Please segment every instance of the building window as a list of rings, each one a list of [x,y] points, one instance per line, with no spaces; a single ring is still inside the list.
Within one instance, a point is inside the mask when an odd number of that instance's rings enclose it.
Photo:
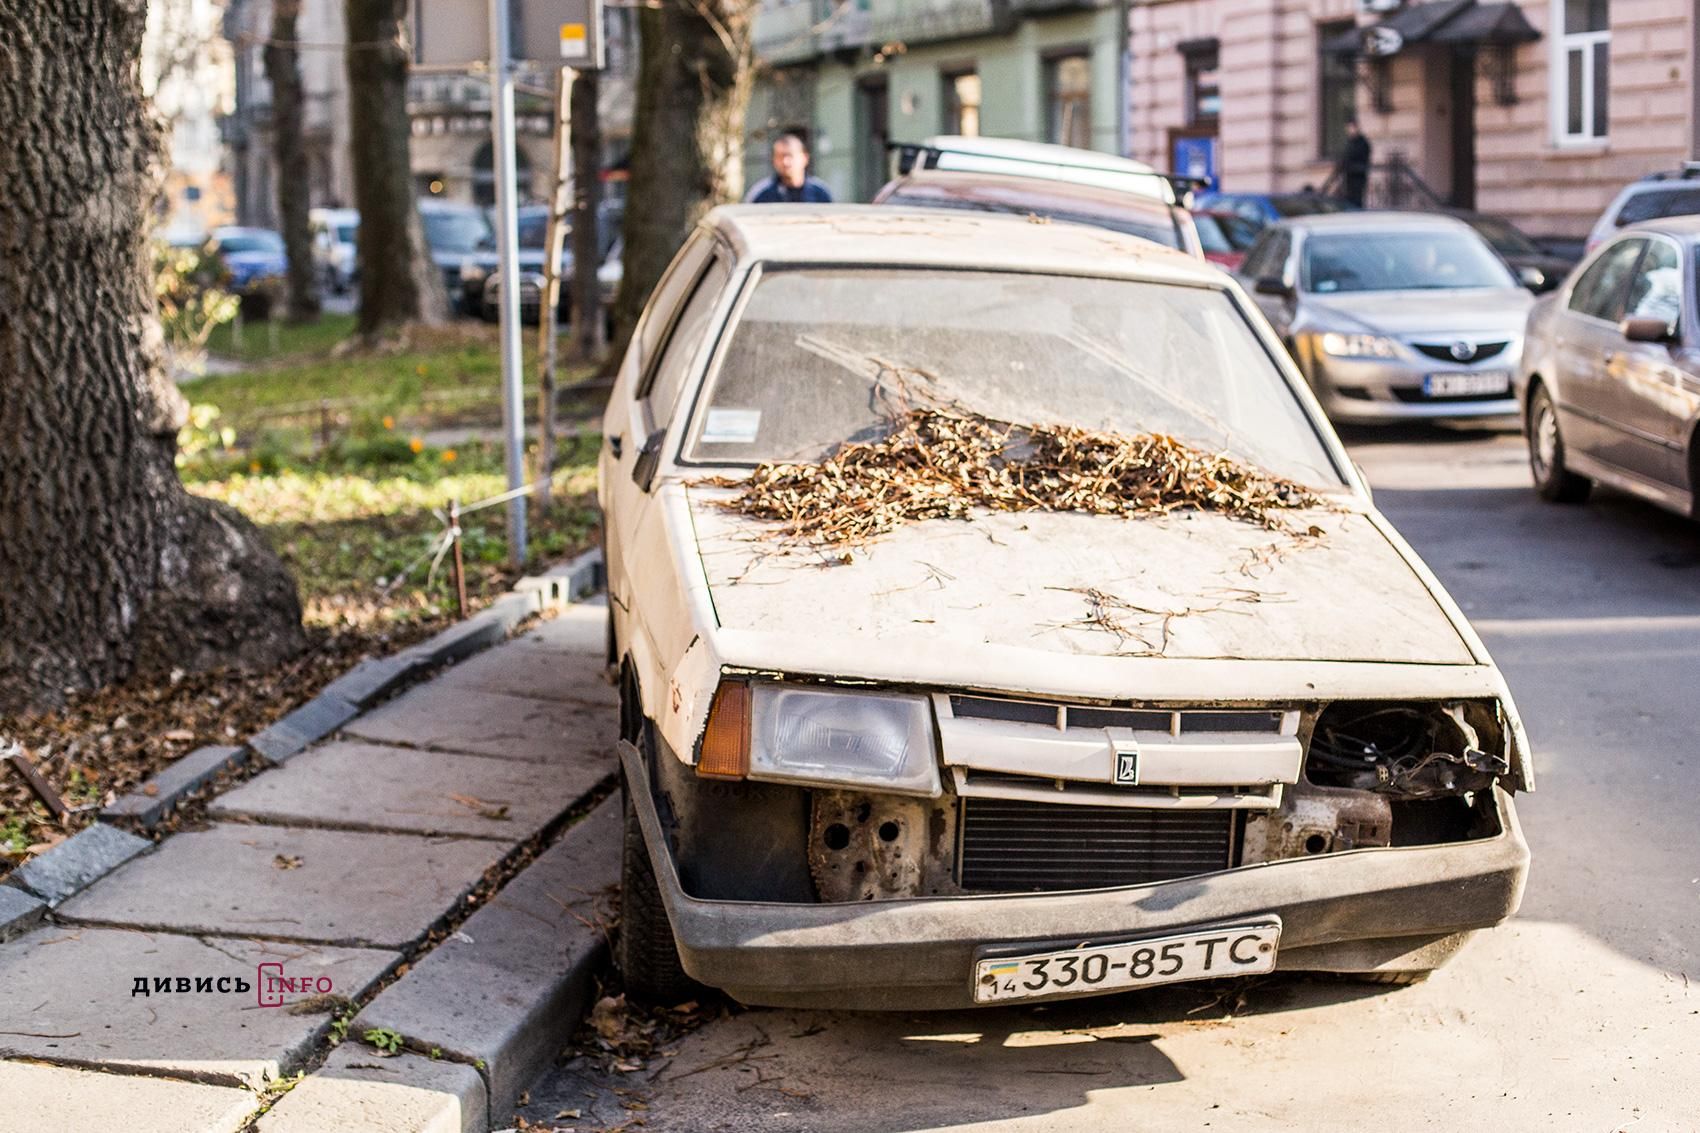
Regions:
[[[1091,148],[1090,95],[1090,56],[1085,53],[1054,56],[1045,62],[1047,106],[1047,141],[1082,148]]]
[[[1552,90],[1556,139],[1561,143],[1585,143],[1603,141],[1609,134],[1609,67],[1610,43],[1609,0],[1554,0],[1554,21],[1561,33],[1554,37],[1554,58]]]
[[[1179,49],[1184,56],[1187,124],[1192,126],[1209,125],[1219,121],[1221,105],[1219,82],[1219,41],[1214,38],[1181,42]]]
[[[946,133],[970,137],[979,136],[982,86],[980,77],[976,70],[962,70],[942,74],[944,117],[943,128]]]
[[[1317,24],[1319,80],[1318,85],[1319,109],[1319,157],[1336,160],[1343,151],[1346,139],[1346,124],[1356,116],[1356,78],[1354,56],[1327,50],[1327,45],[1353,29],[1356,24],[1350,19]]]

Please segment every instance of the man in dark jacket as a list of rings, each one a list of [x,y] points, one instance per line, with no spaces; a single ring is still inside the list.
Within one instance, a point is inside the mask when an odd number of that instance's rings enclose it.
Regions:
[[[774,140],[771,153],[773,174],[755,184],[743,199],[748,203],[832,203],[831,192],[822,181],[808,174],[809,153],[801,137],[793,133],[787,133]]]
[[[1339,162],[1343,199],[1354,206],[1363,207],[1371,164],[1371,142],[1363,136],[1356,120],[1348,119],[1345,126],[1347,138]]]

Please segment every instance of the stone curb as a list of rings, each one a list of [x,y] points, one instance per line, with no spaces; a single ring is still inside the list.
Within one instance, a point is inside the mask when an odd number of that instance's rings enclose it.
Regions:
[[[49,907],[55,907],[138,855],[153,848],[153,842],[106,824],[98,822],[14,870],[6,879],[6,884],[20,887],[45,901]]]
[[[126,794],[100,812],[100,818],[131,820],[145,829],[151,829],[168,816],[183,799],[206,784],[222,771],[240,768],[249,761],[253,753],[248,748],[229,746],[205,746],[186,754],[146,780],[141,788]]]
[[[40,921],[47,908],[46,902],[21,888],[8,885],[0,885],[0,942],[4,942],[24,933]]]
[[[489,1123],[477,1129],[502,1127],[517,1098],[554,1059],[591,1004],[595,976],[607,954],[607,939],[596,918],[596,899],[618,882],[622,812],[618,796],[604,800],[492,897],[452,935],[363,1009],[349,1030],[354,1035],[375,1027],[401,1032],[413,1045],[440,1049],[445,1056],[477,1065],[487,1089]]]
[[[338,729],[420,670],[455,661],[505,640],[515,625],[538,611],[570,602],[596,588],[602,576],[602,552],[593,549],[538,576],[527,577],[482,612],[390,657],[366,661],[324,687],[319,694],[251,738],[242,749],[198,748],[148,779],[159,788],[156,796],[134,791],[115,802],[104,814],[135,819],[150,828],[230,760],[247,759],[250,751],[277,765]],[[149,841],[112,826],[97,823],[14,870],[0,885],[42,898],[52,908],[152,846]],[[39,921],[43,910],[8,898],[0,902],[0,941]],[[223,749],[235,752],[220,759],[205,754]]]

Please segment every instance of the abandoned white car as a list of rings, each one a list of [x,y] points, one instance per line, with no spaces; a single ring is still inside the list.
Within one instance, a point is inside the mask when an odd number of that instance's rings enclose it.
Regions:
[[[1216,269],[1128,236],[1008,217],[845,207],[717,209],[691,235],[652,296],[610,396],[600,470],[610,602],[610,661],[620,675],[626,824],[620,959],[633,996],[685,999],[695,979],[751,1004],[908,1009],[1008,1003],[1280,970],[1346,973],[1395,984],[1420,978],[1519,906],[1529,858],[1511,796],[1534,785],[1528,743],[1501,675],[1453,602],[1381,515],[1280,343],[1241,291]]]

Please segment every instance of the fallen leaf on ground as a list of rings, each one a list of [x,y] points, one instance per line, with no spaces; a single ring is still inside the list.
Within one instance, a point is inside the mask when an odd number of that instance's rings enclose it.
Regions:
[[[274,857],[273,865],[277,868],[283,870],[291,870],[301,867],[303,859],[299,856],[279,854]]]

